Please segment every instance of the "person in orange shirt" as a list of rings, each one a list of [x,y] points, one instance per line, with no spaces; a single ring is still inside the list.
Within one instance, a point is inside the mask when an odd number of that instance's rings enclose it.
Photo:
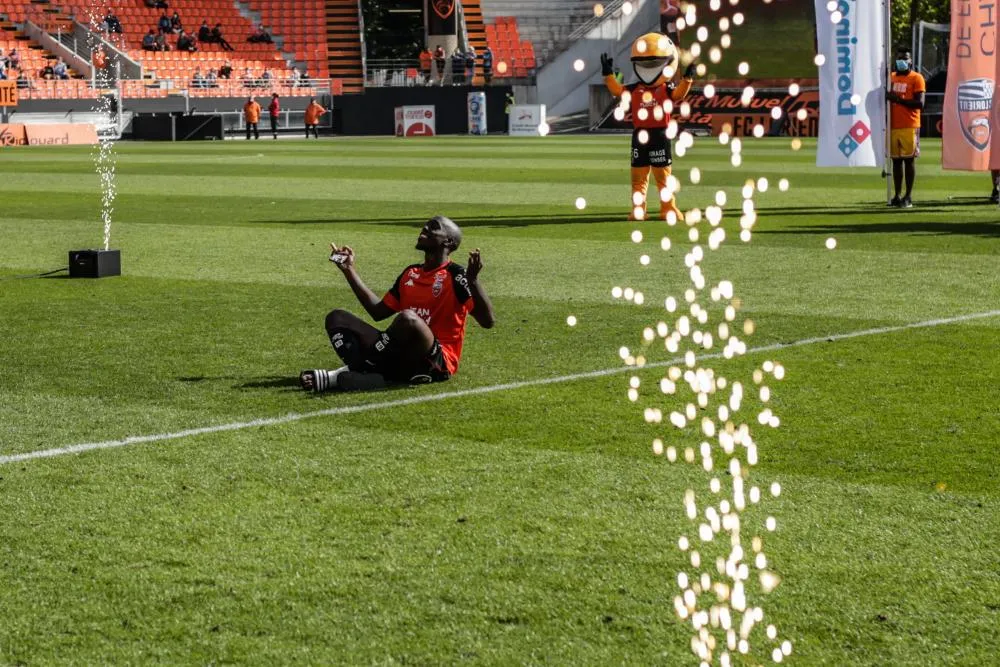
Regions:
[[[431,71],[433,59],[433,55],[428,48],[425,47],[419,54],[420,69],[425,83],[431,83]]]
[[[260,105],[256,102],[253,96],[250,96],[243,108],[246,124],[246,139],[250,141],[251,129],[255,139],[259,141],[259,134],[258,125],[260,117],[261,109]]]
[[[309,139],[311,129],[316,139],[319,139],[318,130],[319,118],[328,111],[313,98],[310,98],[310,102],[305,111],[305,124],[306,138]]]
[[[912,208],[911,196],[915,178],[915,160],[919,155],[919,134],[921,123],[921,111],[924,107],[926,86],[923,76],[912,70],[912,61],[910,51],[901,47],[897,52],[894,70],[886,96],[891,105],[890,155],[893,162],[893,177],[895,194],[889,205],[904,208]],[[900,196],[904,175],[906,183],[905,195]]]

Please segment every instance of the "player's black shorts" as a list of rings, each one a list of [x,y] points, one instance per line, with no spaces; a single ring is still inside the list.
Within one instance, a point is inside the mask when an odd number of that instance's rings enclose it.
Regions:
[[[631,149],[631,167],[668,167],[672,165],[672,151],[671,140],[666,137],[666,128],[656,128],[652,129],[635,129],[632,134]],[[644,144],[639,141],[641,132],[648,134],[648,139]]]
[[[448,381],[452,375],[448,370],[440,343],[435,339],[431,349],[422,361],[403,367],[396,365],[390,369],[384,369],[383,374],[387,380],[400,383],[417,384]]]

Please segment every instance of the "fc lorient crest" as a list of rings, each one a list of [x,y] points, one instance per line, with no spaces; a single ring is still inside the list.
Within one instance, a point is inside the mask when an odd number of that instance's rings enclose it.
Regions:
[[[991,121],[995,83],[993,79],[979,78],[962,82],[958,85],[957,100],[957,110],[963,134],[967,142],[978,151],[983,152],[989,147],[991,135]]]
[[[433,0],[432,4],[435,14],[442,19],[446,19],[451,16],[455,9],[455,4],[456,0]]]

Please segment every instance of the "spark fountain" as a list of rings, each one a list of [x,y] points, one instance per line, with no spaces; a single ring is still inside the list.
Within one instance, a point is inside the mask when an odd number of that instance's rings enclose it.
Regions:
[[[754,473],[762,440],[758,430],[778,428],[781,420],[773,409],[771,383],[785,378],[785,366],[773,360],[763,361],[743,377],[712,367],[711,360],[731,361],[749,352],[745,340],[755,333],[756,323],[740,314],[742,302],[731,279],[709,280],[705,262],[733,236],[749,244],[757,221],[755,196],[769,189],[767,178],[744,181],[738,231],[725,225],[727,194],[719,189],[708,207],[688,209],[682,222],[671,214],[665,223],[643,222],[630,235],[632,243],[657,245],[662,253],[644,249],[638,260],[643,271],[651,271],[676,246],[668,236],[654,232],[656,224],[687,227],[684,261],[690,281],[681,295],[667,294],[653,297],[632,286],[614,286],[611,297],[641,307],[648,302],[662,312],[642,330],[637,346],[618,349],[624,365],[636,369],[627,382],[626,399],[640,408],[645,422],[659,431],[652,441],[652,453],[670,463],[697,467],[696,481],[677,494],[677,507],[691,523],[672,545],[679,551],[679,565],[672,597],[674,612],[692,631],[689,648],[699,666],[771,662],[779,663],[792,653],[792,644],[766,616],[759,599],[776,588],[782,579],[764,550],[765,536],[777,530],[777,519],[762,509],[768,491],[775,498],[783,491],[778,481],[761,482]],[[730,26],[741,26],[747,18],[740,11],[718,18],[719,44],[711,46],[710,31],[692,3],[681,3],[677,26],[697,34],[681,60],[689,63],[705,53],[714,65],[731,45]],[[743,166],[743,143],[762,139],[765,127],[759,124],[743,139],[732,136],[733,128],[724,128],[717,141],[729,147],[732,168]],[[666,132],[680,158],[693,149],[696,138],[672,120]],[[672,174],[660,197],[669,202],[681,188],[681,181]],[[685,101],[676,110],[668,100],[662,112],[688,118],[692,111]],[[668,368],[662,377],[649,384],[647,377],[652,366]],[[688,172],[690,184],[700,183],[702,170],[692,165]],[[756,91],[747,85],[740,99],[748,106]],[[619,121],[624,117],[628,100],[622,100],[614,114]],[[737,69],[743,77],[751,71],[751,64],[743,61]],[[710,0],[710,12],[720,12],[723,1]],[[784,193],[790,184],[782,177],[775,188]],[[716,91],[710,82],[702,93],[709,99]],[[696,65],[699,77],[707,73],[705,64]],[[570,314],[566,325],[577,326],[577,318]],[[785,110],[776,109],[771,116],[778,121]],[[604,8],[597,4],[595,14],[600,16]],[[640,144],[649,139],[638,133]],[[798,95],[797,84],[788,93]],[[802,145],[794,139],[793,151]]]
[[[101,211],[100,216],[103,226],[103,247],[99,249],[75,250],[69,252],[69,268],[71,277],[96,278],[121,275],[121,254],[119,250],[110,248],[113,206],[116,195],[116,168],[117,156],[113,148],[119,135],[117,128],[119,122],[118,77],[111,65],[100,37],[102,19],[99,6],[92,4],[88,8],[89,25],[88,46],[95,72],[92,78],[96,99],[91,111],[100,119],[97,129],[97,141],[93,146],[93,159],[101,190]]]

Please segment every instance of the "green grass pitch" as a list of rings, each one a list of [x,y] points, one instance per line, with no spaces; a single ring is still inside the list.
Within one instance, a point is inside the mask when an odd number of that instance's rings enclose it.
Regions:
[[[123,251],[124,276],[103,281],[11,278],[65,266],[67,251],[100,243],[98,184],[87,148],[0,152],[0,456],[407,399],[416,402],[0,465],[0,664],[692,664],[689,628],[674,617],[675,575],[684,563],[676,537],[691,530],[682,506],[683,490],[707,479],[702,469],[653,456],[650,442],[690,443],[698,434],[642,420],[664,368],[642,369],[643,399],[628,402],[629,372],[429,400],[436,394],[620,368],[619,347],[641,348],[641,330],[664,317],[663,299],[686,288],[687,229],[658,222],[628,223],[628,137],[382,139],[119,146],[113,246]],[[703,139],[676,164],[683,183],[694,165],[703,178],[680,193],[682,207],[706,206],[720,188],[727,193],[727,243],[702,263],[710,283],[729,278],[757,327],[750,348],[881,328],[891,330],[709,363],[734,377],[773,357],[789,370],[771,400],[782,427],[757,433],[762,458],[753,479],[784,488],[761,509],[779,519],[765,550],[783,585],[761,601],[768,621],[794,642],[793,665],[983,665],[1000,663],[1000,480],[997,463],[1000,315],[904,330],[903,325],[1000,309],[1000,213],[987,203],[989,176],[939,170],[940,144],[925,144],[912,211],[886,210],[883,183],[873,170],[817,170],[811,142],[795,153],[784,140],[746,140],[742,167],[731,168],[728,149]],[[353,245],[363,277],[378,292],[419,255],[412,249],[420,222],[438,212],[465,226],[465,250],[481,247],[499,326],[486,332],[471,322],[460,374],[447,384],[364,395],[305,395],[293,385],[299,369],[338,365],[323,332],[323,316],[335,306],[361,310],[325,252],[330,241]],[[743,182],[767,176],[752,243],[735,240]],[[648,298],[642,308],[610,297],[612,286],[640,288]],[[649,360],[669,358],[660,345]]]

